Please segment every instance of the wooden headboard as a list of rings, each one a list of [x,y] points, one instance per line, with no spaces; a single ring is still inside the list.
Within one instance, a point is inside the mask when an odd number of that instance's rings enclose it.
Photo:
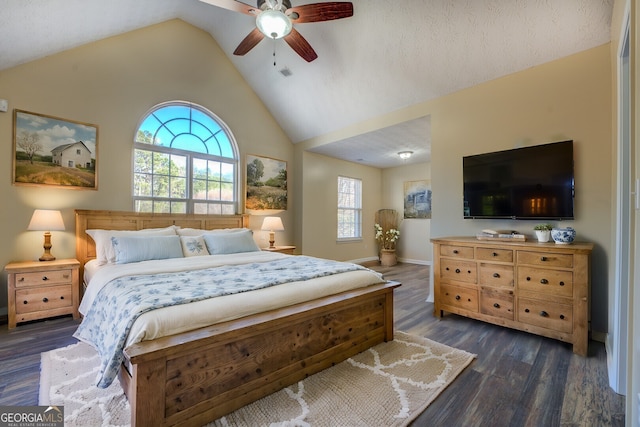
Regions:
[[[211,230],[215,229],[248,227],[249,215],[245,214],[231,215],[172,214],[145,213],[116,211],[94,210],[75,210],[76,244],[76,257],[80,263],[80,278],[83,279],[83,267],[85,263],[92,259],[96,258],[95,242],[85,231],[89,229],[122,230],[140,230],[148,228],[160,228],[174,225],[186,228],[194,228]]]

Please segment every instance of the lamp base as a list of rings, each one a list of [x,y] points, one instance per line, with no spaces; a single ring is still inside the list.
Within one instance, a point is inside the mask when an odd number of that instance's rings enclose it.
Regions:
[[[51,241],[51,233],[49,232],[45,232],[44,235],[44,243],[43,245],[44,251],[43,255],[38,259],[41,261],[52,261],[56,259],[50,252],[52,246]]]
[[[45,252],[39,259],[39,261],[52,261],[56,259],[54,256],[47,252]]]
[[[275,233],[274,231],[270,231],[269,234],[269,248],[271,249],[275,248]]]

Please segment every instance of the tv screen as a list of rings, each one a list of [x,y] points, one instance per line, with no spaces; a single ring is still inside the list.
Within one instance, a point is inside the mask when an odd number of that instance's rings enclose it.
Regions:
[[[464,218],[535,219],[574,219],[574,181],[573,158],[573,140],[463,157],[463,172]]]

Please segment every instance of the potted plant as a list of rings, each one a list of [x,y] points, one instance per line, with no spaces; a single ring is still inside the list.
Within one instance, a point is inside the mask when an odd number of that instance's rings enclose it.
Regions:
[[[534,226],[534,230],[535,230],[538,241],[542,243],[547,242],[550,240],[550,235],[552,228],[553,230],[553,225],[546,223],[541,223],[543,224],[538,224]]]
[[[400,236],[400,233],[397,226],[397,211],[390,209],[383,209],[378,211],[376,215],[375,232],[375,238],[378,244],[380,257],[381,266],[392,266],[397,263],[396,248],[396,243]]]

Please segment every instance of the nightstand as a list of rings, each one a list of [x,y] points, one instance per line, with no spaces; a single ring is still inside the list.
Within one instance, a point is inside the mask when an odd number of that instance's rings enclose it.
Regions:
[[[295,250],[296,246],[276,246],[273,248],[262,248],[263,251],[277,252],[286,254],[293,255]]]
[[[41,262],[37,261],[13,262],[4,267],[8,274],[8,329],[16,328],[16,323],[68,314],[72,314],[74,319],[79,318],[79,262],[75,258]]]

